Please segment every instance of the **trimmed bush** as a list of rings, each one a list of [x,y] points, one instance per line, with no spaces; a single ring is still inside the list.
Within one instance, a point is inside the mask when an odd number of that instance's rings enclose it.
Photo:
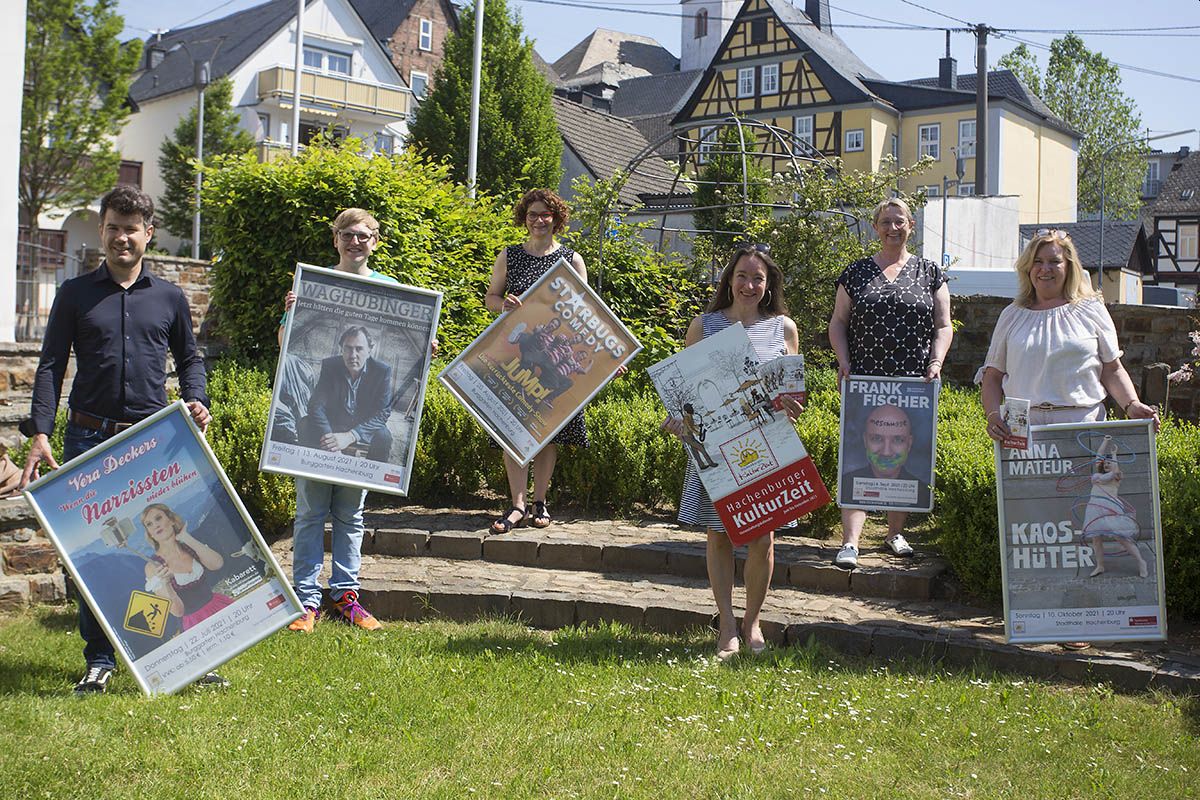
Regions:
[[[218,364],[208,378],[208,391],[212,405],[212,417],[206,436],[219,462],[250,513],[264,534],[278,533],[294,518],[295,498],[293,481],[290,477],[259,471],[259,460],[270,407],[270,392],[266,370],[227,359]]]

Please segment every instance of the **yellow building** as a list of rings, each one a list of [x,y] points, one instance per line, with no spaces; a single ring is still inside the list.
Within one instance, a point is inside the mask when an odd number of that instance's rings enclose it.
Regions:
[[[745,0],[712,60],[671,125],[688,142],[685,155],[701,161],[715,125],[733,115],[759,120],[789,131],[823,155],[840,157],[847,169],[876,171],[884,157],[891,154],[902,164],[911,164],[924,154],[937,160],[932,168],[902,190],[911,192],[923,187],[931,194],[940,194],[943,176],[955,178],[957,154],[964,157],[965,174],[957,193],[1019,196],[1021,224],[1073,221],[1077,218],[1076,181],[1079,135],[1009,70],[992,71],[988,77],[987,187],[975,184],[976,75],[958,76],[954,58],[941,58],[938,78],[891,82],[865,64],[830,28],[828,2],[807,0],[804,12],[784,0]],[[786,143],[766,142],[768,150],[779,153]]]

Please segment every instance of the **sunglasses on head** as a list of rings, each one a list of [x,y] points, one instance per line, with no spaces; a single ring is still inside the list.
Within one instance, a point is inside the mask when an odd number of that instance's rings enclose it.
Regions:
[[[771,251],[771,245],[766,243],[745,241],[735,244],[735,252],[741,253],[758,252],[768,256]]]
[[[1035,231],[1035,237],[1040,238],[1047,237],[1063,241],[1069,240],[1071,237],[1067,231],[1061,229],[1047,228],[1042,228]]]

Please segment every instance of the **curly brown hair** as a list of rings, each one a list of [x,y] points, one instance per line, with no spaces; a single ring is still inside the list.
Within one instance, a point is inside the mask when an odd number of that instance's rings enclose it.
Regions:
[[[517,227],[524,227],[529,206],[538,201],[542,202],[554,215],[554,226],[553,231],[555,235],[560,234],[565,229],[570,217],[570,210],[566,203],[553,191],[549,189],[532,189],[526,193],[516,205],[513,211],[513,224]]]

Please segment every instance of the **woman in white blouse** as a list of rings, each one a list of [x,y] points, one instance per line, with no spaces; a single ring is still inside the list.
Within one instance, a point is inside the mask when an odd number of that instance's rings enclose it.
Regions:
[[[987,414],[987,434],[998,441],[1010,433],[999,409],[1005,395],[1030,400],[1029,425],[1105,420],[1104,399],[1109,395],[1130,419],[1153,419],[1158,430],[1158,410],[1139,401],[1131,380],[1122,364],[1114,326],[1106,307],[1093,289],[1068,233],[1060,230],[1046,229],[1039,230],[1015,264],[1019,285],[1017,298],[999,316],[982,373],[982,402]]]

